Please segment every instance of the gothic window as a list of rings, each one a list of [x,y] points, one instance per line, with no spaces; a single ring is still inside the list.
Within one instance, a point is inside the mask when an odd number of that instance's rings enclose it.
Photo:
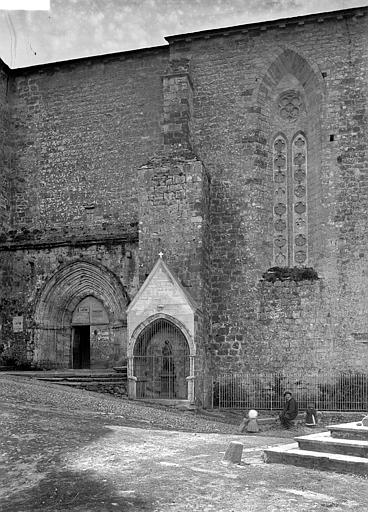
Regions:
[[[302,133],[296,133],[290,143],[283,134],[277,135],[273,142],[273,246],[273,265],[278,266],[302,266],[306,265],[308,257],[307,186],[307,141]]]
[[[288,195],[287,170],[287,143],[286,138],[282,135],[278,135],[275,139],[273,145],[273,174],[274,196],[273,214],[274,228],[274,264],[278,266],[286,266],[288,263],[288,210],[287,206],[288,202],[287,193]]]
[[[307,214],[307,145],[305,137],[300,133],[293,138],[292,145],[292,162],[293,190],[292,199],[293,221],[293,262],[295,266],[307,264],[307,239],[308,235]]]

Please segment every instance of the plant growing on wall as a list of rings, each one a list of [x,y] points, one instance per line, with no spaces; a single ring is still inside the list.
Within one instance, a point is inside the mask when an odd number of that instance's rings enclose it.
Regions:
[[[294,281],[296,282],[305,280],[312,281],[319,279],[317,272],[311,267],[272,267],[262,274],[262,279],[269,282],[282,281]]]

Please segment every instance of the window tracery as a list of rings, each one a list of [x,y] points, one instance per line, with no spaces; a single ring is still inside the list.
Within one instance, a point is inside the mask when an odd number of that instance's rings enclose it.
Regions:
[[[301,134],[297,134],[292,141],[292,153],[293,195],[293,253],[294,265],[304,265],[307,261],[307,208],[307,145],[305,137]]]
[[[292,90],[288,90],[283,92],[279,97],[278,102],[279,113],[282,118],[286,120],[294,120],[298,118],[303,108],[303,103],[300,94],[296,91]]]
[[[307,194],[307,141],[303,133],[297,133],[292,139],[291,144],[284,135],[280,134],[276,136],[273,142],[273,251],[273,262],[275,266],[305,266],[308,259],[308,227]]]
[[[273,170],[274,192],[273,217],[274,233],[274,263],[278,266],[286,266],[288,261],[288,233],[287,188],[287,143],[286,138],[282,135],[278,135],[274,141],[273,148]]]

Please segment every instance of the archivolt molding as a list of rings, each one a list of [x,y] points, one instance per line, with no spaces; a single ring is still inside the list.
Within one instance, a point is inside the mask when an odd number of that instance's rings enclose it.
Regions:
[[[121,283],[115,275],[104,266],[84,260],[79,260],[67,264],[57,270],[53,276],[47,281],[39,294],[35,310],[34,319],[37,327],[62,327],[69,325],[72,313],[79,302],[87,296],[93,296],[104,304],[111,322],[125,324],[128,297]]]
[[[262,94],[267,94],[267,91],[274,89],[285,74],[292,74],[297,78],[303,87],[307,94],[307,99],[310,94],[319,94],[324,95],[326,91],[325,84],[320,70],[317,64],[309,62],[309,59],[302,55],[300,51],[297,52],[289,47],[284,47],[276,57],[268,65],[264,67],[260,75],[262,78],[259,82],[258,86],[255,88],[253,97],[256,105],[260,102]]]
[[[141,333],[151,324],[157,320],[161,319],[165,319],[173,324],[182,332],[186,339],[189,347],[190,356],[196,356],[196,348],[193,340],[191,336],[185,326],[180,321],[173,317],[164,313],[159,313],[149,317],[136,327],[131,336],[128,342],[127,355],[128,359],[133,357],[135,344]]]

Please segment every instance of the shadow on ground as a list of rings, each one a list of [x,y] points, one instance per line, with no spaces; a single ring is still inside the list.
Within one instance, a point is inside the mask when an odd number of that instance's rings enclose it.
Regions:
[[[114,487],[107,481],[100,481],[94,474],[87,472],[79,472],[64,470],[49,472],[38,484],[27,491],[22,491],[12,495],[10,499],[1,502],[1,512],[28,512],[79,511],[120,511],[128,512],[133,511],[151,511],[153,506],[152,501],[136,496],[123,497],[116,494]]]

